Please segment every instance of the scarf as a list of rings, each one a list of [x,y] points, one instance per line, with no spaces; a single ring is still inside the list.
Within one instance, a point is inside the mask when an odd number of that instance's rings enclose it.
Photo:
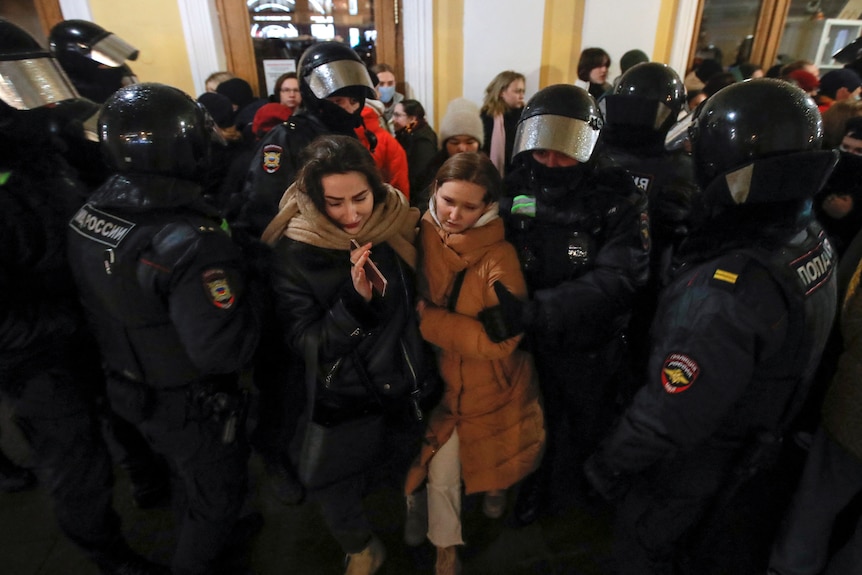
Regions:
[[[317,247],[350,251],[350,239],[356,239],[361,245],[370,242],[374,245],[384,242],[389,244],[405,263],[415,270],[416,263],[416,248],[414,243],[419,210],[410,206],[405,197],[393,187],[385,184],[387,194],[384,201],[376,204],[370,217],[356,236],[347,233],[317,209],[309,197],[293,183],[285,192],[279,204],[279,211],[263,232],[261,239],[272,247],[282,236]]]
[[[503,223],[498,214],[498,204],[495,202],[488,205],[484,213],[473,227],[459,234],[449,234],[441,229],[435,210],[431,207],[421,220],[422,248],[425,259],[419,278],[419,290],[424,297],[436,305],[443,306],[447,304],[453,284],[454,278],[458,273],[476,263],[485,254],[488,247],[504,239]]]
[[[505,156],[506,138],[504,120],[503,114],[496,114],[493,118],[493,128],[491,136],[491,140],[489,153],[489,157],[502,176],[504,176],[505,166]]]

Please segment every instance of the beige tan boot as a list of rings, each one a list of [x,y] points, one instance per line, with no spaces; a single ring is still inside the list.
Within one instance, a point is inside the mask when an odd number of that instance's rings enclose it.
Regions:
[[[461,564],[456,545],[447,547],[437,547],[437,555],[435,567],[435,575],[460,575],[461,571]]]
[[[378,571],[385,559],[386,555],[386,551],[383,544],[376,535],[372,535],[371,539],[365,549],[357,553],[348,554],[348,561],[345,575],[372,575]]]

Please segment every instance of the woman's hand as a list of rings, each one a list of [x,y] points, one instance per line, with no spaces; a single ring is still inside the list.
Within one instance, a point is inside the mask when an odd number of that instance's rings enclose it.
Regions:
[[[351,277],[354,287],[357,292],[366,302],[370,302],[372,298],[372,284],[366,276],[364,267],[370,256],[370,249],[372,244],[370,242],[350,252],[351,266]]]
[[[421,319],[423,313],[428,305],[428,304],[424,298],[421,298],[417,301],[416,306],[416,311],[420,319]]]

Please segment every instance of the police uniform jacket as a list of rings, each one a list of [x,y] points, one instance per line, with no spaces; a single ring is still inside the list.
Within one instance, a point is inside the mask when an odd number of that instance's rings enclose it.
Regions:
[[[4,149],[0,161],[0,285],[3,295],[0,313],[0,385],[5,392],[15,392],[15,388],[32,375],[53,366],[84,359],[75,357],[73,336],[85,325],[66,257],[66,222],[86,198],[86,188],[72,176],[71,170],[60,156],[51,152],[47,143],[37,148],[20,147],[16,150]]]
[[[629,172],[636,186],[647,194],[650,220],[650,229],[653,246],[653,258],[657,255],[656,247],[672,246],[682,240],[691,226],[690,218],[692,201],[697,193],[697,186],[694,180],[694,170],[691,156],[682,152],[666,152],[661,145],[658,150],[651,147],[636,148],[606,143],[603,150],[611,159]]]
[[[647,281],[649,258],[649,233],[646,195],[635,187],[630,176],[617,166],[584,164],[568,172],[571,176],[564,182],[549,186],[543,175],[542,167],[528,157],[525,162],[506,178],[506,196],[500,202],[509,240],[515,245],[535,308],[534,344],[563,361],[573,352],[600,349],[621,333],[627,322],[635,293]],[[512,197],[525,194],[536,199],[535,218],[511,214]]]
[[[259,320],[245,278],[240,252],[201,197],[201,187],[194,182],[162,176],[141,174],[113,175],[70,220],[68,229],[70,260],[86,311],[99,341],[109,379],[137,382],[153,388],[176,388],[224,374],[235,374],[252,357],[257,341]]]
[[[255,238],[259,237],[278,211],[280,200],[287,189],[294,181],[300,167],[300,153],[315,137],[333,132],[321,120],[307,109],[301,108],[285,122],[276,126],[265,135],[258,144],[252,156],[239,202],[231,202],[241,204],[237,221],[232,222]]]
[[[606,478],[624,478],[643,472],[659,482],[670,481],[662,491],[671,494],[715,491],[742,450],[764,434],[781,435],[802,402],[831,328],[836,299],[833,250],[818,224],[813,221],[805,228],[768,242],[753,229],[739,235],[732,246],[715,239],[721,232],[713,229],[690,239],[686,257],[673,282],[664,290],[653,326],[648,378],[614,432],[607,438],[594,460]],[[698,250],[698,245],[716,244],[716,249]]]

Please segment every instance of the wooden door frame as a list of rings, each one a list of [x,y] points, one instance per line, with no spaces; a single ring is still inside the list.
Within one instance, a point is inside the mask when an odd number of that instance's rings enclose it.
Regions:
[[[253,85],[257,85],[257,71],[252,40],[249,33],[250,23],[248,12],[245,2],[237,2],[233,0],[216,0],[216,4],[224,47],[227,69]],[[399,81],[399,89],[403,91],[404,66],[403,49],[403,31],[401,5],[401,0],[376,0],[374,7],[374,17],[377,30],[377,61],[388,63],[394,67]]]
[[[58,23],[64,20],[59,0],[35,0],[34,6],[45,35],[48,38],[51,29]]]
[[[761,64],[765,69],[770,67],[776,58],[790,5],[790,0],[763,0],[755,29],[750,61]],[[687,64],[686,73],[691,69],[697,50],[698,39],[701,27],[704,5],[707,0],[699,0],[695,26],[690,45],[690,50]]]

